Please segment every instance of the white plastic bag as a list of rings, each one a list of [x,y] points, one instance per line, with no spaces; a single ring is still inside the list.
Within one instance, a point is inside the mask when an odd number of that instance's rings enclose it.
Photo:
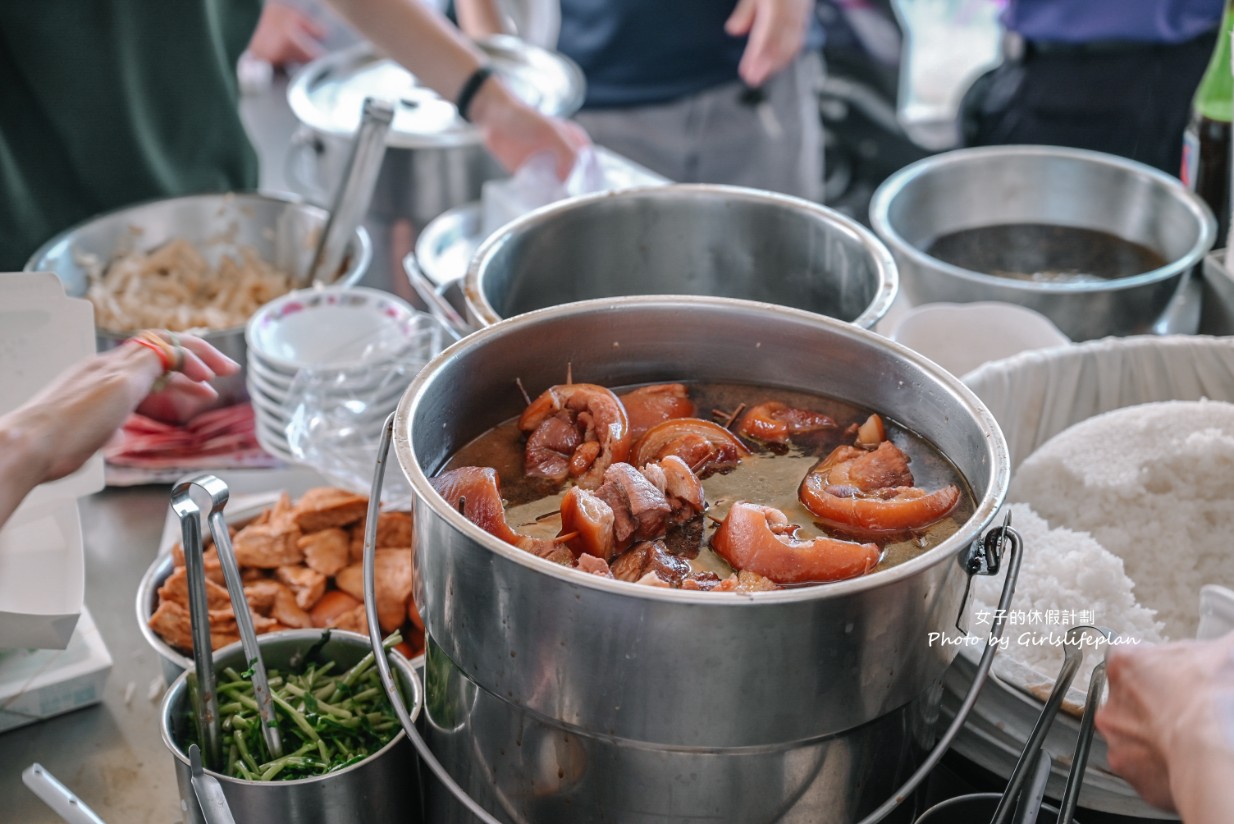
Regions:
[[[579,154],[572,170],[564,182],[557,179],[554,157],[544,152],[533,156],[511,177],[487,182],[482,186],[482,229],[485,236],[514,219],[535,209],[565,198],[613,189],[593,147],[585,147]]]

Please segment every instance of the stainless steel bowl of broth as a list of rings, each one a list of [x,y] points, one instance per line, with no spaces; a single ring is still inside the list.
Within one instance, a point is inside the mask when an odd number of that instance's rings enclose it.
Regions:
[[[426,730],[430,745],[458,782],[487,808],[517,820],[673,820],[706,815],[718,821],[853,821],[893,794],[932,740],[939,682],[955,648],[929,642],[929,631],[953,637],[967,579],[960,558],[991,521],[1005,494],[1009,474],[1005,441],[989,413],[959,381],[919,355],[851,324],[769,304],[713,297],[641,297],[576,303],[527,313],[479,331],[447,350],[420,374],[401,400],[395,423],[396,456],[415,493],[416,594],[428,630]],[[567,378],[614,388],[684,380],[700,405],[726,406],[766,395],[821,406],[847,423],[877,410],[925,473],[961,479],[969,499],[961,516],[925,547],[910,547],[867,575],[833,583],[763,592],[691,592],[603,578],[553,563],[503,542],[471,522],[434,490],[430,479],[453,463],[493,457],[502,473],[517,473],[520,457],[504,426],[527,406],[518,383],[534,396]],[[433,821],[467,821],[444,793],[432,788],[427,807]],[[811,457],[799,455],[782,480],[767,472],[774,494],[790,496]],[[708,496],[745,495],[758,484],[733,473]],[[504,491],[512,510],[536,500],[512,482]],[[520,527],[542,513],[518,515]]]
[[[1002,146],[958,150],[933,156],[900,170],[880,186],[870,205],[871,224],[893,253],[901,273],[905,295],[912,303],[994,301],[1012,302],[1042,312],[1074,341],[1113,335],[1195,331],[1199,313],[1183,311],[1190,297],[1185,277],[1213,244],[1216,222],[1205,203],[1174,178],[1145,165],[1109,154],[1050,146]]]

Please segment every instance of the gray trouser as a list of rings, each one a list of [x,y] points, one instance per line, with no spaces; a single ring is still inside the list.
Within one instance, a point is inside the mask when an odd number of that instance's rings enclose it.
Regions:
[[[765,111],[741,101],[743,86],[737,82],[721,85],[682,99],[661,105],[582,111],[575,116],[594,141],[676,182],[703,182],[742,185],[820,200],[822,192],[822,139],[817,93],[822,74],[821,58],[815,53],[805,53],[762,86],[766,97]]]

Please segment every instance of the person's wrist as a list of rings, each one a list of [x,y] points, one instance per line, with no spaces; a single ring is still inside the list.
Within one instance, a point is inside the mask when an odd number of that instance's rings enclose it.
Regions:
[[[509,90],[499,77],[490,75],[477,89],[471,99],[468,113],[470,122],[484,128],[489,128],[505,119],[522,104]]]
[[[484,87],[494,82],[494,67],[488,63],[480,63],[472,72],[463,83],[455,99],[456,107],[460,116],[469,123],[474,120],[472,106]]]

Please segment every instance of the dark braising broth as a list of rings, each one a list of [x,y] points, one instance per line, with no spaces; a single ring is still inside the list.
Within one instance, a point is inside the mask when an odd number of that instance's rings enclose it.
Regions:
[[[995,225],[965,229],[944,235],[934,240],[926,250],[927,254],[944,262],[972,271],[1014,279],[1049,282],[1110,280],[1148,272],[1165,265],[1165,259],[1152,249],[1103,231],[1058,225],[1025,223]]]
[[[713,474],[702,481],[708,508],[705,514],[682,526],[671,529],[664,540],[671,553],[689,559],[695,571],[712,571],[724,579],[733,569],[708,546],[711,537],[736,499],[771,506],[783,511],[790,521],[801,526],[801,539],[827,534],[844,537],[821,527],[799,499],[798,488],[809,471],[838,445],[853,443],[854,427],[865,421],[871,412],[832,398],[780,389],[768,389],[755,386],[693,383],[687,385],[700,417],[715,420],[713,409],[729,415],[743,403],[749,408],[770,400],[827,414],[837,422],[835,428],[793,436],[785,447],[744,439],[753,453],[727,474]],[[444,470],[470,466],[490,467],[498,471],[508,524],[521,533],[550,540],[561,531],[560,502],[569,482],[561,487],[548,481],[524,477],[524,437],[514,419],[498,425],[461,449],[450,460]],[[908,456],[915,485],[932,491],[953,483],[961,490],[960,502],[948,516],[910,537],[899,536],[890,543],[876,542],[885,548],[874,572],[916,557],[946,539],[971,516],[974,508],[972,492],[956,468],[933,445],[884,417],[887,437]],[[612,388],[618,396],[634,387]]]

